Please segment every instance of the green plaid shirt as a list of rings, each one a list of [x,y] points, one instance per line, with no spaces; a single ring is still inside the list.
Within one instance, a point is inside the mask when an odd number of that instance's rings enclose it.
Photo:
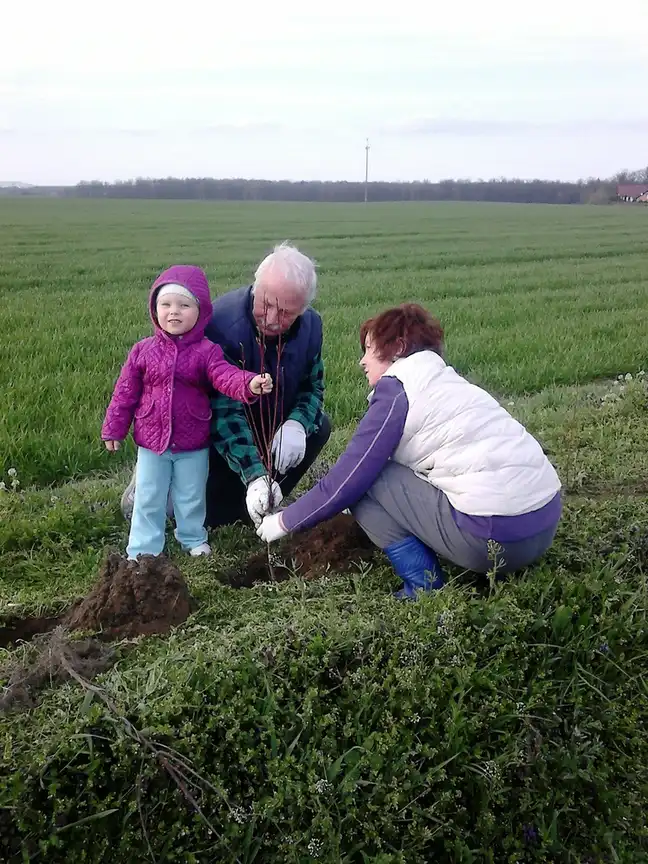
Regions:
[[[255,444],[253,432],[246,415],[245,405],[217,392],[212,399],[212,408],[213,416],[211,428],[214,446],[232,470],[238,473],[246,485],[267,473]],[[297,399],[292,410],[284,420],[291,419],[303,424],[307,437],[318,429],[323,406],[324,390],[324,368],[321,354],[318,354],[308,374],[302,379]]]

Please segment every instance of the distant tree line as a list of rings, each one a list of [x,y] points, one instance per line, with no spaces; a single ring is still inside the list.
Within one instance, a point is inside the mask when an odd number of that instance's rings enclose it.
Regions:
[[[274,181],[235,179],[149,179],[139,178],[132,181],[114,184],[92,183],[80,184],[68,193],[76,197],[224,200],[235,201],[364,202],[365,187],[363,182]],[[583,203],[601,186],[575,183],[512,180],[501,179],[487,181],[445,180],[438,182],[370,182],[367,189],[368,200],[373,202],[418,201],[480,201],[534,203],[559,203],[564,204]]]
[[[97,181],[84,181],[74,186],[38,187],[0,189],[0,194],[32,197],[163,199],[249,201],[339,202],[363,202],[365,195],[365,184],[361,182],[331,181],[275,181],[250,179],[170,178],[142,178],[112,183]],[[561,204],[605,204],[616,200],[616,184],[648,181],[648,168],[637,171],[624,171],[608,179],[592,178],[571,182],[498,178],[486,180],[450,179],[432,182],[426,180],[410,182],[369,182],[367,191],[370,202],[409,201],[470,201]]]

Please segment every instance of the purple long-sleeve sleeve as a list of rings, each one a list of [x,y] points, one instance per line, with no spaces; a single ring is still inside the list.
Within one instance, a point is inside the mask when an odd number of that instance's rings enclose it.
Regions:
[[[393,377],[381,378],[376,386],[368,409],[344,452],[323,478],[315,486],[282,512],[282,523],[289,532],[305,530],[354,505],[371,487],[396,449],[401,439],[409,406],[407,397],[400,381]]]
[[[210,351],[207,364],[207,373],[213,388],[234,400],[248,404],[255,402],[259,397],[250,391],[249,386],[256,373],[242,370],[226,360],[222,348],[214,343]]]
[[[141,396],[143,384],[143,371],[141,367],[140,358],[141,343],[136,343],[130,351],[117,379],[111,400],[106,412],[101,435],[102,440],[124,440],[128,434],[138,404]]]

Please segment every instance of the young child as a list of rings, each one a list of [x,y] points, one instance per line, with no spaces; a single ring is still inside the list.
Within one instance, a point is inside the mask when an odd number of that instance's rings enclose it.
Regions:
[[[167,496],[170,490],[176,522],[175,537],[192,556],[211,554],[204,523],[206,514],[206,484],[208,473],[211,408],[209,386],[246,404],[273,390],[272,377],[241,370],[226,361],[222,349],[203,335],[213,311],[206,274],[197,266],[175,265],[164,271],[153,284],[149,298],[149,309],[156,334],[136,343],[130,351],[118,379],[104,420],[101,437],[109,451],[117,451],[134,421],[133,437],[138,447],[135,495],[127,553],[130,561],[142,554],[159,555],[164,549]]]

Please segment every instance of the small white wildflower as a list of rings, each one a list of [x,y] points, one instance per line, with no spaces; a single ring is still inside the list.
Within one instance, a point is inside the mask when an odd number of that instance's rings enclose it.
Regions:
[[[238,824],[243,824],[248,821],[248,814],[245,809],[239,806],[234,806],[231,811],[231,816],[234,821]]]
[[[7,491],[7,487],[4,481],[0,481],[0,491]]]
[[[323,850],[323,844],[321,840],[317,839],[312,839],[308,845],[308,852],[312,857],[316,858],[320,855]]]
[[[457,654],[453,655],[449,662],[450,667],[451,666],[458,666],[462,663],[459,657]]]
[[[327,780],[323,779],[319,779],[315,784],[315,789],[318,794],[323,794],[329,791],[333,788],[331,783]]]
[[[489,780],[493,781],[497,781],[501,778],[501,773],[499,767],[494,761],[491,760],[484,763],[483,769],[484,773]]]
[[[439,634],[446,636],[452,635],[454,628],[454,622],[452,612],[444,612],[439,615],[437,627]]]
[[[633,379],[633,377],[631,373],[627,373],[625,376],[625,380],[628,381],[632,381]]]
[[[495,557],[503,551],[503,547],[496,541],[489,539],[487,542],[487,550],[489,557]]]
[[[519,714],[520,713],[525,710],[525,706],[523,702],[518,702],[516,705],[516,710]]]
[[[17,470],[13,467],[8,469],[7,474],[8,472],[9,477],[15,478],[17,475]]]
[[[400,659],[402,665],[407,666],[411,665],[416,663],[417,657],[416,652],[412,650],[404,650],[401,655]]]

